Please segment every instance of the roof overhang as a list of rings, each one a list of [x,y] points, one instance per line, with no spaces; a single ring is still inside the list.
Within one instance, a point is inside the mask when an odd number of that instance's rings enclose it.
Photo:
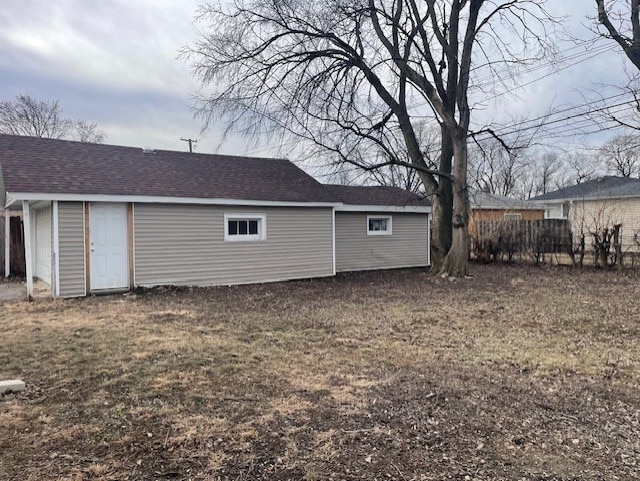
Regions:
[[[378,205],[348,205],[336,202],[303,202],[213,198],[199,198],[156,196],[117,195],[97,194],[75,194],[7,192],[5,208],[22,208],[22,201],[34,202],[39,201],[94,202],[121,202],[175,204],[210,205],[254,206],[273,207],[322,207],[333,208],[337,211],[354,212],[379,212],[402,213],[431,213],[431,206],[400,206]]]
[[[7,192],[5,208],[20,208],[22,201],[48,201],[89,202],[121,202],[144,203],[214,205],[254,206],[275,207],[325,207],[329,208],[342,206],[342,203],[322,202],[302,202],[235,199],[217,198],[199,198],[156,196],[116,195],[94,194],[75,194]]]
[[[609,196],[587,197],[577,197],[565,198],[542,200],[531,200],[531,202],[537,203],[541,205],[550,204],[556,204],[568,202],[593,202],[597,201],[618,200],[629,200],[640,199],[640,195],[627,195],[625,196]]]
[[[471,208],[473,210],[502,210],[506,211],[525,210],[544,210],[544,207],[541,205],[515,206],[509,206],[487,205],[472,205]]]
[[[431,213],[431,206],[399,206],[377,205],[357,205],[343,204],[336,207],[336,211],[343,212],[379,212],[402,213]]]

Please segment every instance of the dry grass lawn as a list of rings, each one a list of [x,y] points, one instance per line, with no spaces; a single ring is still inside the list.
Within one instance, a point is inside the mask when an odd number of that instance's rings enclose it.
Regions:
[[[25,392],[0,396],[0,480],[168,479],[219,480],[561,480],[640,479],[640,278],[625,274],[552,268],[473,265],[471,279],[448,281],[417,270],[361,273],[330,279],[261,285],[196,289],[162,289],[119,296],[0,305],[0,379],[23,378],[29,387]]]

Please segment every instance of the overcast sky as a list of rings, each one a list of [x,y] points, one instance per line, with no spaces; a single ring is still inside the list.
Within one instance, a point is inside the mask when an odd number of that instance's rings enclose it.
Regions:
[[[105,0],[97,1],[75,0],[22,0],[4,2],[0,14],[0,97],[6,101],[21,93],[43,100],[59,100],[68,116],[98,123],[107,135],[107,143],[122,145],[179,150],[188,148],[179,137],[200,138],[197,150],[203,152],[269,154],[264,150],[257,150],[240,139],[232,137],[219,147],[219,127],[203,134],[191,111],[191,97],[198,87],[184,61],[177,58],[178,50],[197,38],[192,23],[199,2],[195,0]],[[597,83],[611,83],[624,80],[623,66],[627,59],[612,46],[596,55],[579,58],[580,63],[564,70],[541,70],[529,74],[525,81],[545,77],[499,103],[490,105],[480,114],[488,118],[539,114],[552,104],[561,105],[584,101],[583,96]],[[549,6],[554,13],[569,16],[563,24],[578,37],[589,38],[587,15],[595,14],[595,1],[550,0]],[[595,143],[602,137],[586,139]]]

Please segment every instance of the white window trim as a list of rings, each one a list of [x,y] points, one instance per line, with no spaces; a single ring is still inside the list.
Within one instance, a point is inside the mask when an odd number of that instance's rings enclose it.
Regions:
[[[519,220],[523,220],[523,217],[522,213],[509,212],[505,212],[503,215],[503,220],[515,220],[515,221]]]
[[[388,215],[367,215],[366,226],[365,225],[367,235],[392,235],[392,216]],[[369,223],[370,219],[386,219],[388,228],[386,231],[369,231]]]
[[[267,227],[266,214],[246,213],[224,213],[224,240],[228,242],[236,242],[259,241],[266,240],[266,231]],[[258,220],[258,235],[252,235],[248,234],[244,235],[229,235],[228,224],[230,220]]]

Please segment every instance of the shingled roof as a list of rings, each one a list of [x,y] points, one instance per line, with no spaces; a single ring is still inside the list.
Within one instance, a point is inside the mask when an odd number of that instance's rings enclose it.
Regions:
[[[237,156],[192,153],[162,150],[148,151],[137,148],[0,134],[0,185],[3,177],[5,191],[11,194],[47,194],[129,196],[286,202],[297,203],[324,203],[366,206],[422,207],[431,205],[426,198],[395,187],[326,185],[320,183],[288,160]]]
[[[335,200],[350,205],[361,205],[366,206],[373,205],[396,206],[430,206],[431,204],[427,198],[423,196],[409,192],[401,188],[388,186],[350,186],[331,184],[326,184],[326,186],[332,193]]]
[[[567,187],[535,197],[533,201],[549,201],[558,200],[611,198],[630,197],[640,197],[640,179],[636,179],[624,177],[609,176],[605,176]]]
[[[252,200],[292,202],[335,202],[333,195],[325,186],[286,159],[273,159],[157,150],[147,153],[138,148],[8,135],[0,135],[0,162],[6,191],[10,193],[90,194]]]
[[[480,191],[474,189],[470,189],[469,194],[469,198],[472,209],[499,210],[543,210],[543,206],[529,201],[507,197]]]

